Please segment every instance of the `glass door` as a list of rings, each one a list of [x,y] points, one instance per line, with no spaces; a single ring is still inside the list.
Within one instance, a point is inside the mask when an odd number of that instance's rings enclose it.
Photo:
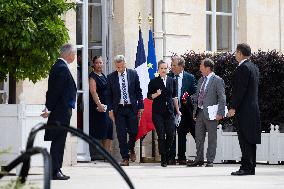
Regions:
[[[77,113],[77,128],[82,129],[85,133],[89,134],[89,89],[88,76],[91,70],[93,56],[102,56],[105,63],[104,73],[106,74],[110,71],[109,60],[107,51],[108,47],[107,43],[108,39],[108,27],[109,25],[107,13],[107,8],[110,1],[98,0],[89,0],[79,1],[77,0],[76,13],[76,38],[78,50],[77,55],[77,80],[78,90]],[[77,157],[78,161],[90,161],[89,152],[89,148],[87,144],[79,139],[78,140]],[[87,49],[87,52],[83,51]]]

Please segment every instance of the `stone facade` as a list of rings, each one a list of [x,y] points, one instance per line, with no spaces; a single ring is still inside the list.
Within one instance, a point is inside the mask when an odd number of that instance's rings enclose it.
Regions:
[[[137,16],[140,11],[143,19],[141,25],[146,53],[147,55],[148,30],[150,26],[147,20],[148,13],[151,13],[154,18],[157,18],[152,25],[155,36],[157,60],[164,59],[169,63],[171,54],[173,53],[182,54],[190,49],[198,52],[202,52],[206,50],[206,0],[154,0],[137,0],[113,0],[113,16],[110,20],[111,26],[111,49],[109,49],[112,57],[118,54],[125,54],[128,68],[134,68],[136,51],[138,36],[138,25]],[[236,39],[236,43],[246,42],[251,45],[253,51],[257,51],[257,49],[268,50],[275,49],[279,51],[283,51],[284,43],[284,3],[280,0],[238,0],[236,3],[236,26],[235,31]],[[44,104],[45,100],[45,94],[47,87],[47,78],[34,84],[26,80],[18,83],[17,88],[17,94],[24,93],[27,104]],[[76,44],[76,33],[75,12],[72,10],[65,15],[66,24],[69,30],[70,36],[70,42]],[[76,160],[76,144],[77,140],[69,136],[65,153],[68,164],[73,164]],[[150,149],[151,144],[149,135],[145,142],[146,146],[145,155],[148,156],[152,153]],[[76,61],[71,66],[73,77],[76,78]],[[73,116],[70,124],[76,126],[76,111],[73,111]],[[118,158],[117,143],[115,143],[115,153]],[[162,7],[154,7],[155,4]],[[157,27],[161,26],[162,31]]]

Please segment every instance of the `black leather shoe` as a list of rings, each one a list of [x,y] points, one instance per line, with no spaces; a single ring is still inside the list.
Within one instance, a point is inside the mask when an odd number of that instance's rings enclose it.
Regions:
[[[167,167],[167,163],[165,162],[161,162],[161,166],[163,167]]]
[[[241,170],[235,171],[237,172],[232,172],[231,175],[236,176],[240,176],[251,175],[255,175],[255,172],[253,171],[246,171],[239,169]]]
[[[165,157],[168,157],[164,154],[161,154],[161,166],[163,167],[167,167],[167,158]]]
[[[130,155],[129,153],[130,159],[133,163],[134,162],[136,161],[136,155],[134,150],[130,150]]]
[[[123,159],[120,164],[120,166],[129,166],[129,160],[127,159]]]
[[[176,165],[176,160],[169,160],[167,164],[170,165]]]
[[[187,163],[187,167],[196,167],[201,166],[205,163],[202,161],[195,161],[192,163]]]
[[[213,167],[213,162],[207,162],[206,166],[204,167]]]
[[[185,160],[178,160],[178,164],[181,165],[187,165],[187,161]]]
[[[68,176],[64,174],[63,173],[59,168],[59,171],[61,174],[69,179],[70,179],[70,176]]]
[[[63,175],[59,170],[57,173],[52,176],[52,180],[67,180],[71,177],[67,178],[69,177]]]

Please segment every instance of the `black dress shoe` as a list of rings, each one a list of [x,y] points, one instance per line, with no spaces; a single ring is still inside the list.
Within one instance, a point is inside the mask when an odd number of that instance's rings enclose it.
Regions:
[[[164,154],[161,154],[161,166],[163,167],[167,167],[167,158],[165,157],[168,157]]]
[[[213,162],[207,162],[206,166],[204,167],[213,167]]]
[[[167,162],[163,161],[165,162],[161,162],[161,166],[163,167],[167,167]]]
[[[245,171],[241,169],[235,172],[232,172],[231,175],[236,176],[240,176],[251,175],[255,175],[255,172],[253,171]]]
[[[123,159],[120,164],[120,166],[129,166],[129,160],[127,159]]]
[[[71,177],[67,178],[69,177],[63,175],[59,170],[57,173],[52,176],[52,180],[67,180]]]
[[[202,166],[204,163],[204,161],[195,161],[191,163],[187,163],[187,167],[195,167]]]
[[[70,176],[68,176],[64,174],[63,173],[59,168],[59,171],[61,174],[69,179],[70,179]]]
[[[187,161],[185,160],[178,160],[179,165],[187,165]]]
[[[167,164],[170,165],[176,165],[176,160],[169,160]]]

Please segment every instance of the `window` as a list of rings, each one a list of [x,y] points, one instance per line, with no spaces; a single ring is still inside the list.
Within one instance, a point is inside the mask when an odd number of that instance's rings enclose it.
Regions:
[[[235,47],[235,0],[206,0],[206,50],[209,51],[232,51]]]
[[[107,8],[108,4],[107,1],[97,0],[88,0],[88,29],[87,34],[83,34],[82,27],[83,22],[82,18],[83,10],[82,5],[82,1],[77,1],[76,12],[76,37],[77,45],[82,45],[82,36],[88,35],[88,52],[89,72],[91,69],[91,64],[93,56],[102,56],[105,64],[104,71],[106,73],[108,73],[110,69],[109,58],[107,49],[108,49],[108,25]],[[77,55],[80,58],[77,60],[78,66],[78,90],[82,90],[81,78],[82,76],[81,54],[81,50],[78,50]]]
[[[8,84],[5,80],[4,82],[0,82],[0,104],[7,104],[8,102]]]

